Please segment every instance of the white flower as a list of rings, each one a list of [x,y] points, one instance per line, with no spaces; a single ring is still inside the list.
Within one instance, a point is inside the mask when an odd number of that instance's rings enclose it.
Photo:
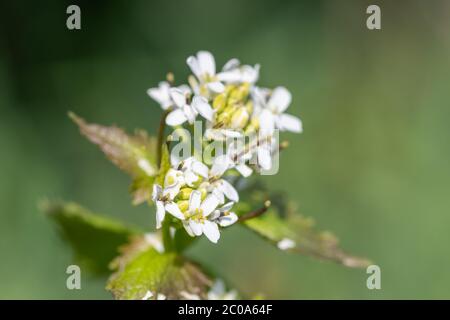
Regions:
[[[288,114],[282,113],[287,109],[291,102],[292,98],[290,93],[285,87],[276,87],[268,98],[264,91],[256,88],[253,92],[253,96],[256,103],[260,109],[259,119],[260,133],[263,137],[272,136],[275,128],[276,128],[282,131],[290,131],[300,133],[302,130],[302,124],[299,118]]]
[[[178,208],[177,203],[173,202],[173,198],[170,198],[170,194],[167,190],[163,190],[161,186],[157,184],[153,185],[152,199],[156,206],[156,227],[157,229],[161,228],[163,220],[164,220],[166,211],[167,211],[175,217],[181,220],[185,218],[184,216]]]
[[[193,72],[199,83],[200,84],[190,84],[193,85],[193,89],[196,94],[200,94],[202,86],[206,87],[209,91],[216,93],[220,93],[225,90],[225,86],[217,79],[216,72],[216,67],[215,60],[213,56],[210,52],[206,51],[199,51],[196,56],[190,56],[186,61],[192,72]]]
[[[190,236],[199,236],[203,234],[213,243],[217,243],[220,237],[218,226],[215,222],[209,220],[208,217],[217,207],[219,203],[217,197],[211,194],[207,196],[203,202],[201,200],[201,193],[195,189],[190,196],[188,209],[186,213],[187,219],[183,221],[183,225]]]
[[[253,84],[258,80],[259,76],[260,65],[257,64],[253,67],[249,65],[240,65],[240,61],[237,59],[230,59],[224,66],[221,72],[216,77],[221,81],[227,83],[249,83]]]
[[[209,104],[206,98],[198,95],[195,95],[190,103],[188,101],[189,98],[187,94],[181,90],[177,88],[171,88],[170,93],[171,99],[174,101],[175,109],[168,114],[166,118],[166,124],[172,126],[177,126],[182,124],[187,121],[191,124],[193,124],[198,113],[207,120],[212,121],[214,113],[213,109]]]
[[[237,298],[237,294],[236,290],[231,290],[228,292],[226,291],[224,282],[220,279],[217,279],[214,283],[212,287],[210,289],[207,295],[207,299],[210,300],[236,300]]]
[[[175,105],[175,103],[170,94],[171,89],[170,84],[166,81],[162,81],[157,88],[151,88],[147,90],[147,94],[153,99],[158,102],[163,110],[166,110]],[[186,95],[190,95],[192,90],[186,85],[182,85],[176,88],[182,92]]]
[[[228,169],[234,168],[244,177],[251,176],[252,170],[249,166],[244,163],[252,158],[252,151],[250,148],[246,148],[245,144],[234,141],[228,145],[226,152],[225,158],[223,161],[228,162]]]

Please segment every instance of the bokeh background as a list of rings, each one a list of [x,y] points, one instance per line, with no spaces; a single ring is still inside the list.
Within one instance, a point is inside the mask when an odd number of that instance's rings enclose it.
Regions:
[[[146,89],[157,84],[168,71],[173,71],[179,83],[189,74],[185,58],[201,49],[213,51],[220,66],[233,56],[246,63],[262,65],[260,84],[271,87],[282,84],[292,91],[294,98],[290,111],[303,119],[305,132],[301,135],[285,134],[292,146],[282,154],[280,174],[262,178],[274,189],[285,191],[298,202],[303,214],[314,217],[320,227],[334,231],[347,251],[371,258],[382,268],[382,290],[367,290],[365,270],[354,270],[300,256],[284,254],[240,227],[227,230],[218,246],[202,240],[188,253],[223,274],[246,294],[261,293],[270,298],[309,299],[450,298],[450,160],[450,89],[450,1],[225,1],[195,0],[191,1],[39,1],[11,1],[0,4],[0,298],[43,299],[111,298],[104,288],[105,279],[92,279],[84,274],[81,291],[67,291],[65,268],[71,261],[71,251],[59,238],[54,227],[37,208],[38,201],[44,198],[74,200],[91,209],[149,228],[153,227],[154,213],[147,206],[131,207],[128,194],[129,178],[106,160],[99,151],[82,137],[66,115],[71,110],[91,121],[106,124],[117,124],[129,130],[138,127],[154,132],[162,111],[146,95]],[[366,9],[369,4],[379,4],[382,11],[382,31],[369,31],[366,27]],[[66,30],[66,6],[77,3],[82,10],[82,31]]]

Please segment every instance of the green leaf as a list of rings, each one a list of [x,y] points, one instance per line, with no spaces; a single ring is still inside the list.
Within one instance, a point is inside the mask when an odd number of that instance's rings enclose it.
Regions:
[[[112,275],[107,285],[107,290],[111,291],[115,299],[142,299],[148,291],[152,292],[155,296],[160,293],[165,295],[169,299],[180,299],[184,297],[186,293],[197,295],[202,298],[206,296],[208,289],[212,284],[210,278],[203,272],[199,266],[174,252],[160,253],[150,246],[145,244],[145,239],[136,240],[123,249],[123,254],[112,263],[112,267],[116,268],[118,271]]]
[[[128,242],[131,237],[141,233],[136,229],[127,227],[119,222],[109,218],[94,214],[75,203],[46,202],[41,205],[41,209],[48,214],[51,219],[57,224],[63,237],[72,246],[75,256],[75,261],[83,267],[95,274],[103,274],[110,272],[108,265],[118,255],[118,247]]]
[[[89,139],[92,143],[96,144],[115,165],[132,176],[133,180],[131,190],[133,198],[133,204],[139,204],[151,198],[151,187],[158,170],[156,164],[156,142],[153,137],[149,137],[145,131],[139,130],[132,136],[128,135],[120,128],[113,126],[108,127],[95,124],[88,123],[83,119],[69,111],[69,116],[79,127],[81,133]]]
[[[348,254],[339,247],[338,239],[331,233],[326,231],[316,231],[313,219],[304,217],[297,212],[295,204],[288,201],[281,195],[271,196],[263,189],[256,185],[248,198],[247,202],[240,200],[241,204],[237,207],[243,225],[270,242],[282,250],[286,251],[299,253],[325,260],[333,261],[344,265],[348,267],[367,267],[371,262],[363,258],[356,257]],[[254,209],[263,208],[263,204],[268,198],[273,199],[272,204],[267,210],[259,210],[260,215],[247,220],[243,220],[246,215],[248,217],[250,207]]]

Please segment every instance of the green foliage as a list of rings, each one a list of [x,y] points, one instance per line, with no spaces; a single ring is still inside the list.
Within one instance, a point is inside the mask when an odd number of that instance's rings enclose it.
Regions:
[[[140,234],[139,230],[127,227],[119,222],[109,218],[94,214],[75,203],[46,202],[41,205],[43,211],[56,223],[64,239],[66,239],[73,249],[75,256],[75,260],[83,267],[97,275],[106,274],[110,271],[107,265],[118,255],[118,247],[128,242],[131,236]]]
[[[165,295],[169,299],[178,299],[183,298],[183,293],[194,294],[200,297],[205,297],[208,290],[212,283],[210,279],[199,267],[199,266],[174,252],[160,253],[146,243],[143,238],[138,238],[129,245],[123,248],[123,254],[112,263],[112,267],[119,271],[112,275],[107,285],[107,290],[111,291],[115,299],[142,299],[147,291],[151,291],[155,296],[160,293]]]
[[[155,139],[142,130],[137,130],[134,136],[127,135],[122,129],[114,126],[109,127],[88,123],[70,111],[69,116],[79,127],[81,133],[93,143],[96,144],[115,165],[132,176],[133,180],[131,187],[131,191],[133,198],[133,204],[139,204],[150,199],[153,181],[158,171],[156,164],[156,143]]]

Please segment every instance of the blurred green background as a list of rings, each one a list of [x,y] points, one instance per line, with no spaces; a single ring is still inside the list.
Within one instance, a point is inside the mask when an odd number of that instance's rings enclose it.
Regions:
[[[105,279],[91,279],[84,274],[81,290],[67,291],[65,268],[71,261],[71,251],[59,238],[54,226],[37,210],[37,202],[44,198],[74,200],[95,211],[109,214],[126,221],[153,228],[154,214],[147,206],[132,207],[128,194],[129,178],[106,160],[99,151],[82,137],[65,114],[71,110],[93,122],[119,125],[129,130],[138,127],[154,131],[162,111],[144,92],[173,71],[179,83],[189,74],[185,58],[201,49],[213,51],[220,66],[233,56],[246,63],[262,65],[260,84],[266,86],[284,85],[292,91],[294,98],[290,111],[303,119],[305,131],[302,135],[284,134],[292,146],[282,154],[280,174],[262,178],[274,189],[283,190],[299,202],[302,213],[315,218],[319,227],[334,231],[347,251],[371,258],[382,269],[382,290],[367,290],[365,270],[354,270],[304,257],[284,254],[240,227],[227,230],[217,246],[203,239],[190,251],[191,255],[223,274],[245,294],[261,293],[270,298],[305,299],[450,298],[450,232],[450,146],[449,142],[450,94],[450,2],[446,1],[218,1],[197,0],[193,1],[76,1],[82,12],[82,31],[66,30],[67,1],[21,2],[3,2],[0,6],[0,298],[47,299],[111,298],[104,288]],[[382,11],[382,31],[369,31],[365,26],[368,4],[379,4]]]

